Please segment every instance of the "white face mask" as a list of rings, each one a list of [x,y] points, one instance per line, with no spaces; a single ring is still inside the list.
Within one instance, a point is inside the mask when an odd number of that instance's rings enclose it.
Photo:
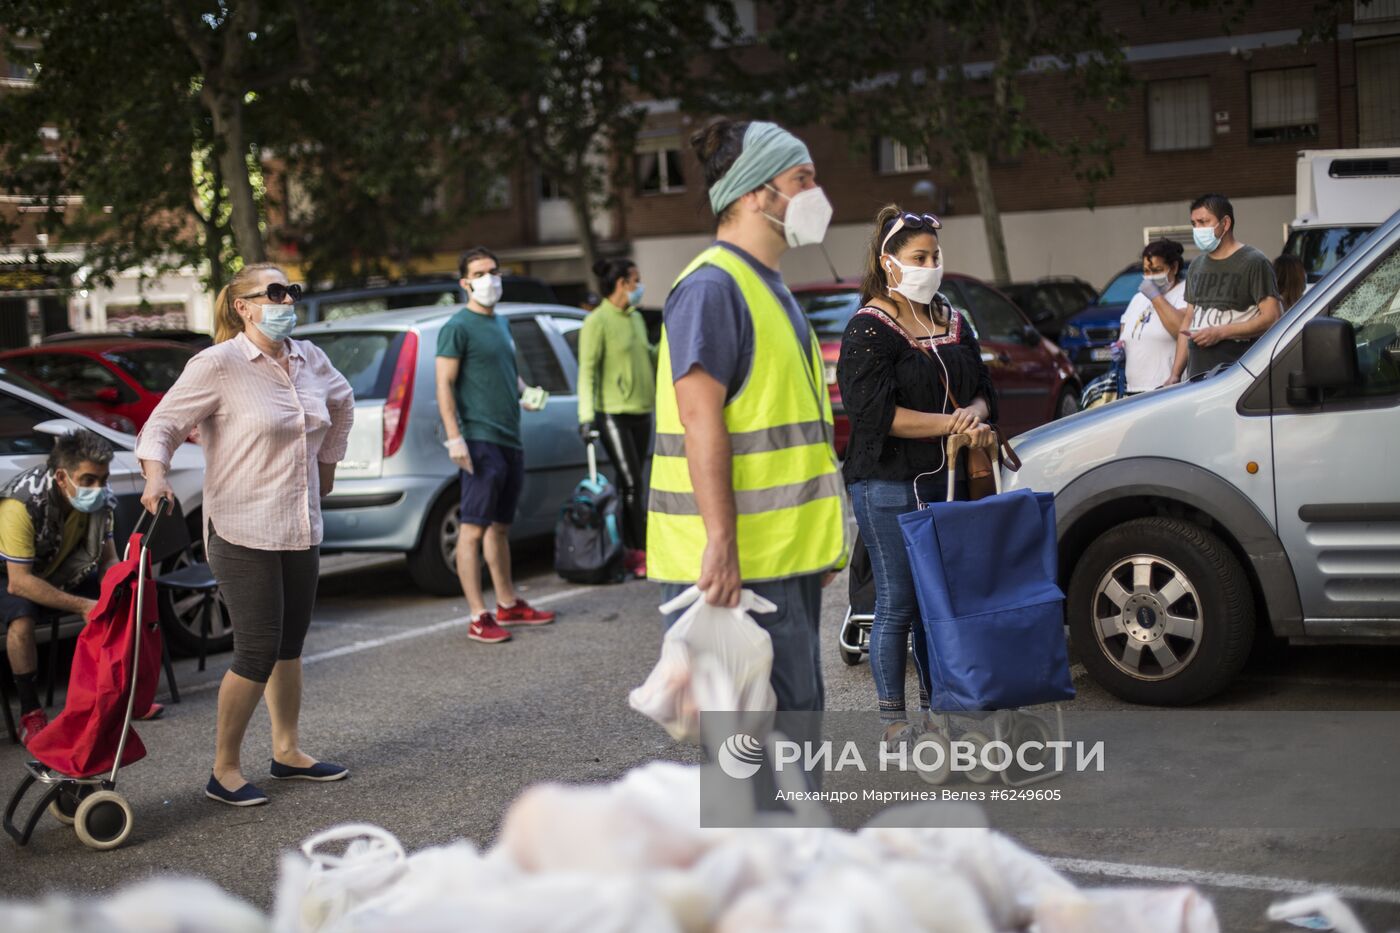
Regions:
[[[502,293],[502,278],[497,274],[487,274],[470,281],[471,298],[480,305],[488,308],[492,307],[500,300]]]
[[[905,265],[891,255],[887,255],[885,259],[887,274],[891,273],[897,268],[900,273],[900,282],[889,286],[891,292],[897,292],[916,304],[928,305],[940,287],[943,275],[943,258],[940,254],[939,265],[932,267]]]
[[[1149,273],[1144,275],[1144,278],[1160,289],[1166,289],[1169,279],[1169,274],[1165,272],[1161,273]]]
[[[789,201],[785,218],[781,220],[764,213],[767,218],[783,228],[786,240],[790,247],[818,244],[822,242],[833,214],[832,206],[820,187],[806,189],[791,197],[786,196],[771,185],[764,186]]]

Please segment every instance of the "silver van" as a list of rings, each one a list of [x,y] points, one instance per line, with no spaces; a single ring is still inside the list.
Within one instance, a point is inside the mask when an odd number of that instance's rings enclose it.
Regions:
[[[1293,644],[1364,643],[1400,640],[1400,219],[1397,212],[1348,255],[1235,364],[1203,379],[1130,398],[1029,431],[1012,442],[1024,463],[1019,473],[1005,473],[1007,486],[1055,493],[1061,584],[1066,590],[1070,636],[1088,673],[1113,694],[1132,702],[1173,705],[1197,702],[1223,689],[1243,666],[1259,624]]]

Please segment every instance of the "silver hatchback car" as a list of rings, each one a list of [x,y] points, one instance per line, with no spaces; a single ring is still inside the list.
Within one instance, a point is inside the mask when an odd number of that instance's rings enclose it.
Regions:
[[[325,529],[323,551],[400,551],[407,555],[410,573],[421,588],[439,595],[460,594],[454,556],[458,530],[459,474],[443,447],[445,437],[435,398],[435,357],[439,330],[463,305],[389,311],[300,327],[293,336],[316,343],[350,382],[356,397],[355,422],[345,460],[338,466],[334,491],[322,501]],[[577,341],[586,313],[563,305],[500,303],[495,310],[507,323],[514,342],[518,371],[527,384],[541,386],[551,394],[544,410],[521,412],[527,476],[511,538],[519,540],[552,533],[559,507],[585,472],[585,452],[577,436]]]
[[[1398,212],[1341,262],[1233,365],[1207,378],[1122,400],[1030,431],[1014,441],[1024,467],[1006,475],[1008,489],[1024,487],[1055,493],[1060,563],[1072,638],[1087,672],[1112,692],[1132,702],[1168,705],[1199,701],[1224,688],[1244,664],[1259,621],[1265,631],[1296,644],[1400,642],[1400,221]]]

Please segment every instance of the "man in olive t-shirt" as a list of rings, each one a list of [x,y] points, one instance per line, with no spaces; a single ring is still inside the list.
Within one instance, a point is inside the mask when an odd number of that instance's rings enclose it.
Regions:
[[[1232,204],[1222,195],[1204,195],[1191,204],[1192,236],[1201,252],[1188,266],[1185,290],[1190,327],[1181,330],[1171,383],[1179,380],[1189,361],[1189,376],[1206,372],[1223,363],[1233,363],[1281,317],[1280,296],[1270,260],[1262,252],[1238,241],[1234,235],[1235,221]]]

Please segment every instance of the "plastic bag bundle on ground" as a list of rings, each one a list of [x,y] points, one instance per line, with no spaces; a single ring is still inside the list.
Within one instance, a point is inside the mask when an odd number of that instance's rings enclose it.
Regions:
[[[699,712],[711,711],[772,712],[777,704],[770,682],[772,659],[771,637],[749,615],[775,611],[776,605],[747,589],[741,591],[740,606],[732,609],[710,606],[696,587],[692,587],[659,608],[662,614],[687,609],[665,635],[659,661],[643,684],[628,695],[631,707],[661,724],[676,741],[694,743],[700,740]]]
[[[268,919],[257,909],[205,880],[179,877],[167,877],[137,883],[103,899],[76,899],[54,894],[34,904],[0,904],[0,929],[8,933],[164,933],[268,933]]]

